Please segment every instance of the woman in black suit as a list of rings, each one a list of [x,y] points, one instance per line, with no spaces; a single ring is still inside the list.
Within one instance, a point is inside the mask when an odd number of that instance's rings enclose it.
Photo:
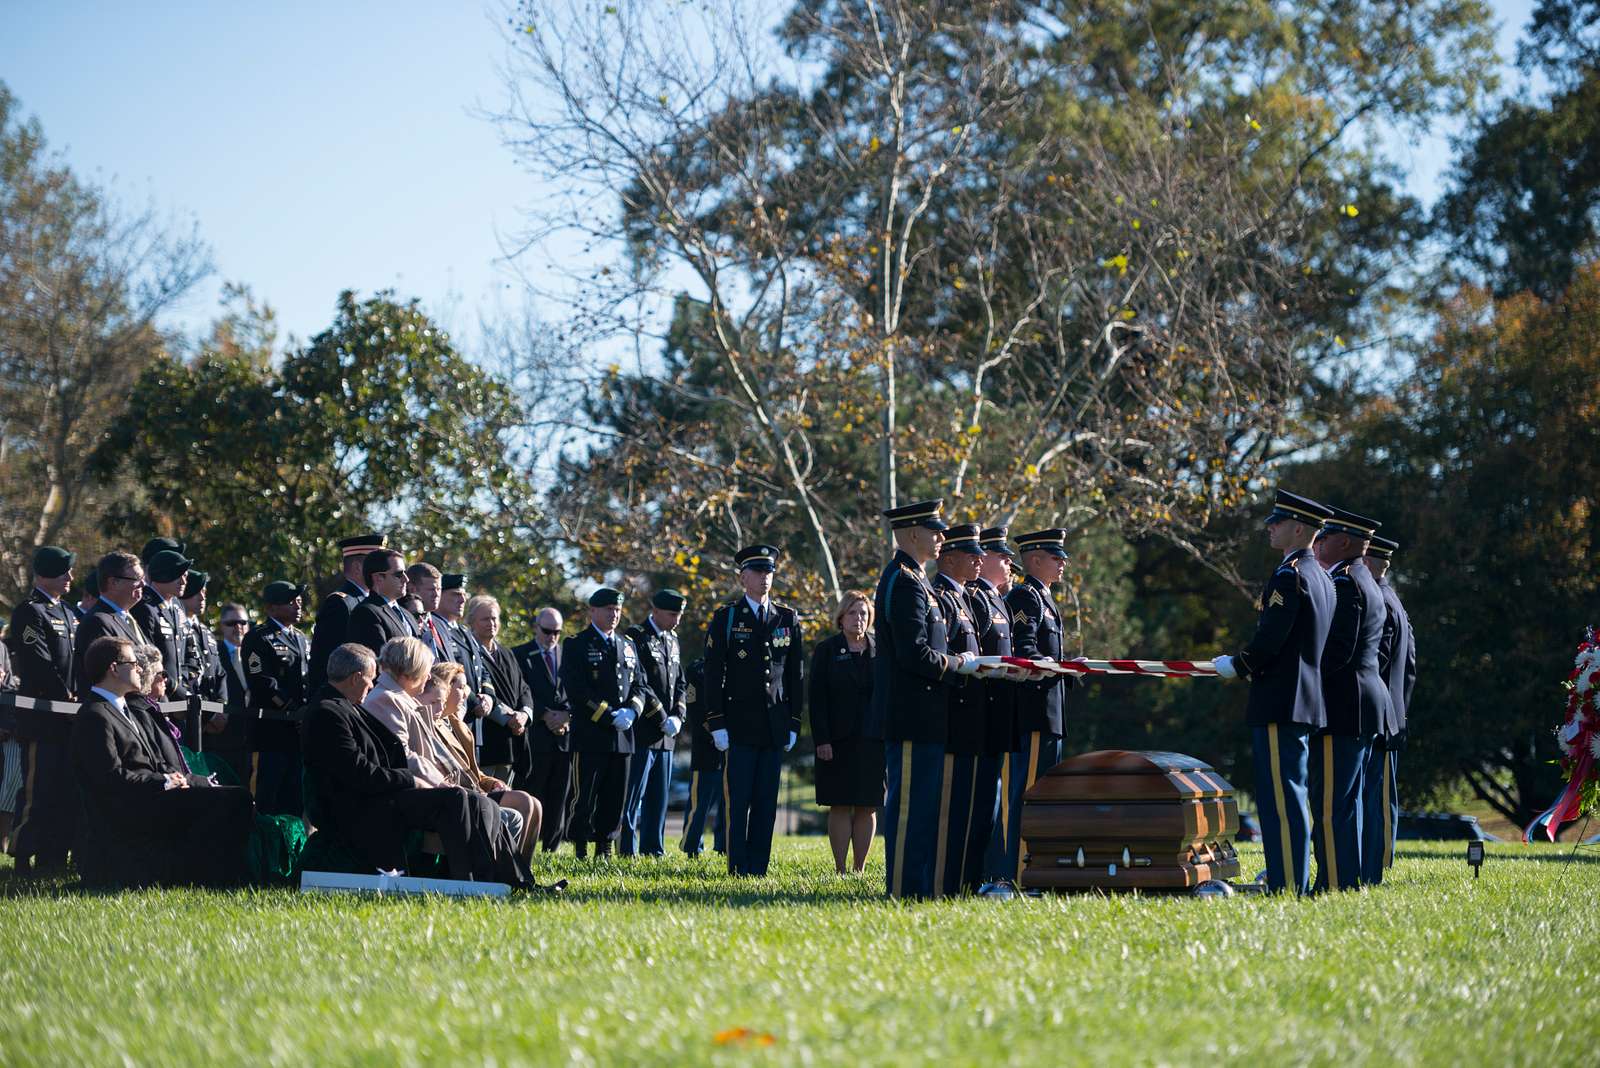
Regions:
[[[885,797],[885,751],[883,738],[868,736],[867,721],[873,686],[873,603],[866,593],[851,590],[842,598],[834,619],[841,631],[814,646],[810,676],[809,703],[813,738],[816,744],[816,802],[829,808],[828,832],[838,873],[845,874],[848,850],[854,845],[854,873],[862,873],[876,828],[876,815]]]

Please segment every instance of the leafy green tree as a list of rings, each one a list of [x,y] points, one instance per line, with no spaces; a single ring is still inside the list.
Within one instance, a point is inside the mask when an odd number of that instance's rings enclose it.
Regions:
[[[119,425],[100,455],[109,470],[126,469],[141,491],[112,517],[112,530],[132,543],[155,529],[179,535],[208,570],[218,575],[223,595],[249,600],[263,582],[279,576],[312,583],[337,571],[336,539],[370,527],[391,531],[391,542],[412,558],[472,573],[475,587],[504,596],[508,615],[525,613],[535,599],[559,596],[562,578],[541,546],[541,512],[516,435],[522,412],[506,385],[465,359],[415,301],[403,302],[386,293],[361,301],[348,292],[341,294],[334,324],[273,367],[270,314],[247,304],[225,318],[195,360],[161,359],[138,379],[131,403],[145,417]]]

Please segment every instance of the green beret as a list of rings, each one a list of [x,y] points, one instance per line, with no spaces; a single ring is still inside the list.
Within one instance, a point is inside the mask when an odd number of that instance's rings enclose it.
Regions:
[[[148,567],[153,557],[163,551],[172,551],[182,556],[184,549],[183,544],[176,540],[164,537],[156,537],[149,540],[141,551],[140,556],[141,563]]]
[[[263,602],[269,605],[283,605],[291,603],[296,597],[304,597],[308,587],[302,586],[297,586],[285,580],[277,580],[270,583],[262,590],[261,595]]]
[[[35,552],[32,563],[32,570],[38,577],[50,579],[58,578],[66,574],[72,567],[75,560],[75,554],[56,546],[43,546]]]
[[[147,562],[149,578],[153,582],[175,582],[193,566],[194,561],[187,558],[179,551],[165,549],[155,553]]]
[[[590,607],[622,606],[625,597],[620,590],[608,587],[600,587],[591,594],[588,603]]]
[[[460,573],[444,573],[441,577],[440,589],[445,590],[464,589],[468,580],[468,575]]]
[[[670,588],[664,588],[655,593],[651,602],[654,607],[671,612],[682,611],[686,604],[686,597],[678,591]]]
[[[209,580],[209,574],[205,571],[190,568],[184,593],[184,597],[193,597],[204,590]]]

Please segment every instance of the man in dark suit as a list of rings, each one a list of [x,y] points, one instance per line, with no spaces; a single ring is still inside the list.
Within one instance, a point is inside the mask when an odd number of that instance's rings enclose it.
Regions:
[[[337,544],[341,554],[342,584],[326,597],[318,607],[312,638],[308,682],[311,694],[319,691],[324,680],[323,667],[331,651],[348,639],[351,616],[357,606],[368,597],[370,590],[362,583],[365,557],[371,552],[386,547],[386,535],[378,532],[343,538]]]
[[[1311,546],[1324,520],[1332,515],[1332,510],[1312,500],[1280,489],[1265,523],[1269,544],[1284,555],[1260,594],[1256,629],[1250,641],[1238,655],[1216,657],[1214,664],[1224,678],[1241,677],[1251,681],[1246,716],[1253,740],[1254,790],[1262,833],[1269,891],[1308,894],[1311,889],[1310,847],[1312,826],[1309,787],[1311,737],[1328,724],[1320,667],[1336,603],[1333,582],[1312,555]]]
[[[803,697],[801,628],[794,608],[773,601],[770,595],[779,549],[759,543],[741,549],[734,555],[742,593],[717,609],[708,624],[705,646],[704,714],[715,744],[725,753],[724,784],[728,864],[732,875],[764,876],[768,870],[784,756],[797,743]]]
[[[123,551],[112,551],[101,558],[96,567],[100,593],[96,602],[78,626],[75,638],[74,659],[77,677],[74,689],[79,694],[86,692],[92,683],[84,678],[81,668],[83,657],[89,645],[99,637],[115,637],[130,641],[136,646],[152,644],[129,611],[139,603],[145,583],[145,574],[142,563],[131,554]]]
[[[1375,884],[1381,882],[1383,870],[1392,866],[1394,837],[1399,815],[1399,800],[1397,790],[1397,755],[1406,742],[1407,712],[1416,678],[1415,640],[1409,617],[1387,575],[1399,543],[1374,535],[1365,560],[1378,583],[1386,611],[1379,651],[1379,671],[1390,695],[1389,715],[1385,719],[1381,739],[1375,744],[1363,774],[1364,787],[1363,842],[1363,882]]]
[[[950,689],[975,667],[974,653],[953,654],[948,651],[947,619],[923,569],[938,556],[948,526],[940,514],[943,500],[930,500],[886,509],[897,550],[879,577],[874,605],[875,651],[870,736],[883,736],[886,742],[885,856],[887,893],[890,897],[926,898],[936,896],[941,889],[939,815],[944,779]]]
[[[663,856],[665,823],[675,744],[686,717],[686,687],[677,630],[687,599],[675,589],[661,589],[654,594],[648,618],[626,630],[639,653],[643,669],[655,699],[635,726],[635,751],[629,773],[621,843],[622,855]]]
[[[180,603],[193,562],[179,551],[163,548],[145,561],[148,578],[139,601],[129,609],[149,643],[160,651],[168,682],[168,700],[185,700],[190,696],[189,683],[191,671],[187,658],[185,617]]]
[[[398,603],[399,598],[406,594],[408,583],[404,559],[397,551],[384,549],[367,554],[363,564],[364,580],[372,592],[351,613],[348,641],[366,646],[377,656],[388,640],[399,637],[417,637],[416,621]]]
[[[563,643],[560,664],[561,680],[573,709],[571,742],[577,803],[569,830],[579,858],[586,857],[588,843],[594,843],[596,857],[609,856],[620,829],[630,758],[634,751],[633,725],[652,699],[632,640],[617,631],[624,596],[617,590],[603,586],[590,596],[590,625]]]
[[[152,731],[158,729],[132,712],[125,698],[142,688],[132,643],[122,638],[102,637],[85,648],[82,677],[91,681],[84,704],[75,721],[70,745],[73,771],[82,797],[85,820],[78,855],[84,882],[99,886],[193,883],[210,886],[233,886],[245,878],[245,847],[254,822],[250,797],[243,789],[217,786],[186,771],[170,743],[163,747]]]
[[[1015,739],[1002,771],[1007,820],[1005,861],[1008,878],[1019,882],[1026,850],[1021,838],[1022,798],[1038,777],[1062,759],[1067,693],[1075,684],[1074,678],[1057,676],[1020,683],[1015,693],[1014,708]],[[1013,653],[1017,657],[1055,661],[1063,659],[1064,625],[1051,588],[1062,579],[1069,555],[1065,547],[1066,530],[1051,528],[1016,537],[1024,578],[1009,591],[1005,600],[1011,619]]]
[[[1319,864],[1313,890],[1352,889],[1360,886],[1362,873],[1363,775],[1372,746],[1389,714],[1389,691],[1378,670],[1378,656],[1386,612],[1382,594],[1363,559],[1378,522],[1335,507],[1314,547],[1319,561],[1326,566],[1336,595],[1333,616],[1320,666],[1327,716],[1327,726],[1313,737],[1308,787],[1313,803],[1313,846]]]
[[[527,776],[517,784],[540,801],[544,814],[540,840],[546,852],[557,850],[566,835],[575,799],[572,787],[571,706],[561,680],[561,641],[563,618],[557,610],[546,605],[535,614],[535,638],[512,650],[534,699],[535,720],[527,729],[531,758]]]
[[[67,702],[75,699],[76,684],[73,660],[78,618],[64,598],[73,578],[74,554],[53,545],[37,549],[32,562],[34,583],[28,598],[14,609],[7,633],[17,694],[36,699]],[[41,872],[54,873],[64,869],[78,806],[70,784],[66,747],[56,742],[29,741],[24,744],[8,739],[4,743],[25,773],[11,845],[19,873],[28,874],[36,863]],[[12,829],[0,824],[0,840]],[[8,821],[12,814],[0,812],[0,821]]]
[[[319,818],[374,870],[403,870],[406,866],[406,839],[412,830],[434,831],[441,837],[452,878],[504,882],[518,888],[531,888],[532,880],[502,822],[497,805],[485,795],[455,787],[432,788],[409,770],[405,748],[399,737],[360,707],[378,673],[375,657],[363,646],[351,643],[332,651],[325,666],[326,683],[306,712],[304,752]]]
[[[248,690],[247,717],[250,721],[253,755],[249,781],[259,809],[268,814],[303,815],[302,767],[298,718],[309,697],[309,641],[296,627],[303,614],[304,588],[282,580],[269,583],[262,592],[267,620],[246,635],[241,650]]]

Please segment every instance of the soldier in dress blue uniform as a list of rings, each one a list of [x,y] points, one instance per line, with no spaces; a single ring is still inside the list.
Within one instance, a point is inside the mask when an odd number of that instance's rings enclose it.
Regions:
[[[942,892],[943,876],[939,861],[944,842],[939,822],[948,736],[950,693],[975,667],[975,653],[951,654],[947,641],[948,623],[939,599],[924,575],[924,565],[937,557],[948,526],[941,516],[942,500],[928,500],[885,510],[898,549],[880,576],[875,593],[875,673],[869,734],[884,737],[887,790],[884,821],[887,894],[892,897],[930,898]]]
[[[713,826],[713,848],[718,855],[726,852],[726,824],[722,790],[724,755],[716,746],[706,725],[703,701],[705,662],[701,657],[690,665],[686,673],[686,732],[691,740],[690,789],[680,849],[689,857],[698,857],[702,851],[704,831],[713,807],[715,811]]]
[[[370,533],[340,539],[337,544],[341,554],[343,582],[321,602],[316,613],[311,645],[309,693],[319,693],[325,682],[325,668],[328,657],[334,649],[348,640],[350,619],[356,607],[369,596],[370,591],[363,583],[363,566],[366,555],[386,546],[386,535],[382,533]]]
[[[1334,613],[1321,665],[1324,698],[1327,706],[1327,727],[1313,737],[1309,783],[1313,814],[1313,846],[1319,863],[1314,890],[1349,889],[1360,886],[1362,873],[1363,776],[1370,750],[1389,714],[1389,690],[1378,672],[1378,655],[1386,613],[1383,597],[1363,558],[1379,522],[1335,507],[1316,545],[1317,559],[1327,567],[1335,592]]]
[[[560,679],[562,616],[554,607],[544,606],[535,615],[536,638],[512,649],[533,698],[534,719],[529,728],[530,770],[518,785],[539,800],[544,814],[540,834],[544,851],[554,852],[565,838],[575,800],[572,788],[571,705]]]
[[[677,630],[687,599],[675,589],[661,589],[653,595],[648,618],[626,630],[639,653],[654,699],[635,725],[635,750],[630,768],[621,839],[621,855],[664,856],[664,835],[675,743],[686,719],[686,684]]]
[[[1379,652],[1379,672],[1389,692],[1390,713],[1385,719],[1382,737],[1373,750],[1363,774],[1364,796],[1363,882],[1381,883],[1383,869],[1392,866],[1394,837],[1399,817],[1399,800],[1397,790],[1397,756],[1406,740],[1407,712],[1416,676],[1415,640],[1409,617],[1387,575],[1398,546],[1397,541],[1374,535],[1365,559],[1379,586],[1386,610]]]
[[[596,858],[611,855],[621,824],[631,755],[634,751],[633,726],[653,698],[632,640],[617,631],[624,598],[619,590],[601,586],[589,599],[590,625],[563,642],[560,667],[562,683],[572,707],[571,745],[577,802],[569,829],[579,859],[587,856],[588,843],[594,843]]]
[[[985,740],[975,776],[974,807],[988,814],[989,838],[980,854],[969,857],[966,885],[977,886],[980,894],[1008,892],[1000,884],[1009,884],[1015,872],[1006,868],[1006,829],[1010,799],[1003,800],[1002,772],[1015,742],[1015,704],[1019,683],[1003,676],[981,679],[985,692]],[[1004,599],[1012,587],[1015,553],[1008,543],[1008,527],[996,526],[983,529],[979,543],[985,554],[979,560],[979,575],[969,586],[982,656],[1013,656],[1011,617]]]
[[[1061,760],[1064,735],[1066,692],[1076,684],[1074,678],[1057,676],[1019,684],[1014,699],[1015,741],[1002,769],[1002,806],[1005,834],[1004,877],[1019,882],[1026,852],[1021,836],[1022,798],[1038,777]],[[1024,659],[1062,660],[1064,627],[1050,588],[1062,578],[1069,555],[1065,547],[1066,530],[1051,528],[1017,536],[1016,541],[1025,578],[1005,596],[1011,619],[1013,654]]]
[[[1217,657],[1214,664],[1222,677],[1244,677],[1251,682],[1246,719],[1252,734],[1255,791],[1270,890],[1309,894],[1311,887],[1310,848],[1312,822],[1308,789],[1310,742],[1313,732],[1326,727],[1327,717],[1322,687],[1321,662],[1334,611],[1335,596],[1332,581],[1311,554],[1311,544],[1332,509],[1281,489],[1265,522],[1270,545],[1284,554],[1281,562],[1269,578],[1258,601],[1259,618],[1253,638],[1238,655]]]
[[[68,702],[75,699],[74,647],[79,619],[64,598],[73,578],[74,553],[52,545],[36,550],[32,561],[33,587],[29,595],[11,614],[7,637],[18,695],[42,700]],[[22,784],[11,847],[19,873],[29,873],[36,862],[42,872],[55,872],[64,867],[76,823],[77,799],[69,768],[66,747],[56,743],[7,739],[3,744],[10,752],[10,762],[22,769]]]
[[[153,553],[145,562],[148,578],[139,601],[130,611],[149,643],[160,651],[167,678],[167,700],[185,701],[190,695],[191,668],[187,662],[186,618],[180,602],[184,593],[188,574],[195,562],[176,550],[164,548]]]
[[[303,615],[305,588],[279,579],[267,585],[260,593],[268,619],[249,631],[240,647],[248,690],[246,719],[250,720],[253,755],[249,785],[260,812],[303,816],[302,770],[299,714],[312,697],[308,690],[310,642],[297,627]]]
[[[441,576],[438,611],[433,618],[435,624],[443,627],[450,650],[447,659],[462,664],[467,678],[469,694],[462,719],[473,727],[475,744],[482,748],[484,722],[494,713],[494,722],[504,725],[508,719],[507,709],[500,707],[486,661],[484,649],[463,621],[465,606],[468,600],[467,585],[469,576],[463,573],[446,573]],[[541,826],[541,837],[552,822],[547,807],[546,817]]]
[[[733,875],[765,876],[769,865],[784,755],[798,740],[802,699],[802,636],[796,611],[769,598],[780,550],[762,543],[741,548],[734,557],[743,593],[718,608],[708,624],[705,645],[704,715],[715,745],[725,753],[723,786],[728,866]]]
[[[969,880],[969,874],[987,846],[993,830],[993,805],[985,812],[978,803],[977,776],[986,741],[986,685],[983,680],[965,676],[954,683],[948,698],[948,721],[940,809],[941,856],[935,859],[943,880],[935,895],[959,895],[964,889],[977,890],[977,883]],[[979,618],[985,604],[967,588],[977,579],[983,555],[978,526],[963,523],[946,529],[932,586],[947,622],[947,651],[954,656],[982,655]]]

